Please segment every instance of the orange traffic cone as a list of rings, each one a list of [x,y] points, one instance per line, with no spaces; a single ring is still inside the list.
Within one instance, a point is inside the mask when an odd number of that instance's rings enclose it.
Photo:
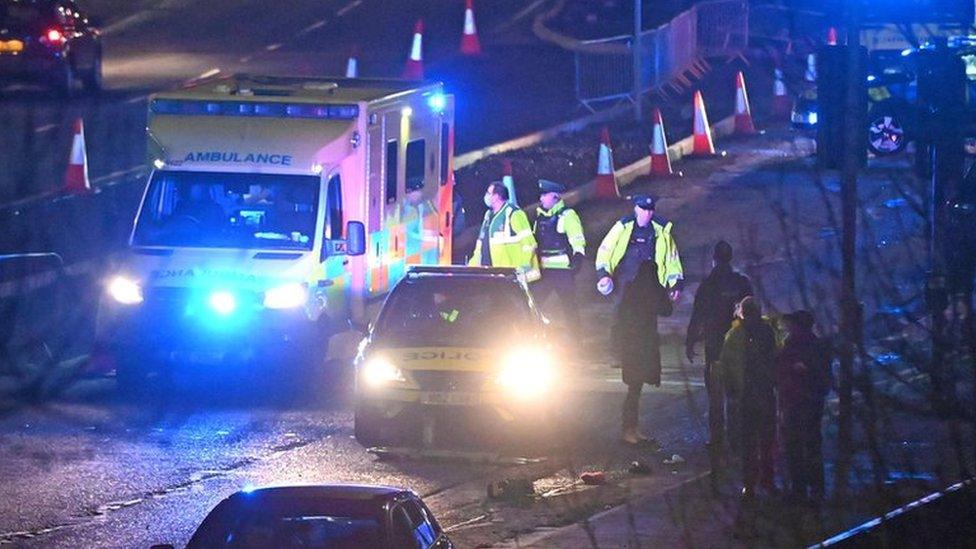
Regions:
[[[736,93],[734,123],[734,133],[738,135],[748,135],[756,133],[756,129],[751,114],[751,110],[742,71],[738,71],[736,78]]]
[[[837,45],[837,31],[835,27],[829,27],[827,35],[827,44],[832,46]]]
[[[464,20],[463,33],[460,46],[461,55],[472,56],[478,56],[482,54],[482,51],[475,23],[473,7],[473,0],[466,0],[466,5],[464,15]]]
[[[650,176],[661,175],[672,175],[673,173],[671,164],[667,149],[668,147],[663,122],[663,118],[659,109],[655,108],[652,114],[653,127],[652,130]]]
[[[63,189],[64,193],[75,194],[87,194],[93,192],[89,180],[87,166],[87,157],[84,136],[84,132],[82,118],[77,118],[74,124],[74,134],[68,167],[67,167]]]
[[[502,179],[501,181],[504,187],[508,190],[509,196],[509,203],[515,207],[519,207],[515,190],[515,186],[512,172],[512,165],[510,159],[502,159]]]
[[[358,65],[359,49],[357,46],[353,46],[350,50],[349,56],[347,60],[346,70],[345,74],[346,78],[358,78]]]
[[[692,156],[707,156],[714,155],[715,151],[709,123],[702,95],[700,91],[696,91],[694,97],[694,113],[693,126],[694,134]]]
[[[422,80],[424,74],[422,52],[423,28],[423,21],[418,19],[415,26],[410,53],[409,57],[407,61],[403,76],[405,79],[416,80]]]
[[[595,192],[597,198],[616,198],[620,196],[615,177],[613,163],[611,142],[608,128],[604,127],[601,134],[601,140],[598,153],[598,161]]]
[[[782,119],[788,117],[792,109],[792,101],[788,95],[782,70],[779,68],[774,68],[773,96],[772,109],[773,113],[777,118]]]

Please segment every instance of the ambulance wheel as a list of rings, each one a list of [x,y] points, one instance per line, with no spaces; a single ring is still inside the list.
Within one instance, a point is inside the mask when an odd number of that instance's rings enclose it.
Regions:
[[[357,441],[364,447],[371,447],[381,445],[384,441],[383,433],[384,419],[379,411],[369,409],[368,407],[357,405],[354,412],[354,435]]]

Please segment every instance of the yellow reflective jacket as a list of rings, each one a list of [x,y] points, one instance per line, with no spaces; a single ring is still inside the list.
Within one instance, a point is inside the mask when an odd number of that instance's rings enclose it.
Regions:
[[[546,210],[541,207],[537,208],[537,217],[533,225],[533,229],[539,248],[540,261],[542,269],[571,269],[571,256],[576,254],[585,255],[585,237],[580,218],[575,210],[567,207],[564,201],[560,199],[550,210]],[[546,222],[555,217],[555,232],[559,235],[563,235],[566,239],[559,243],[559,249],[553,250],[545,250],[546,242],[542,241],[543,237],[540,233],[540,222]]]
[[[666,288],[672,288],[683,283],[683,271],[677,246],[671,233],[673,226],[671,222],[660,222],[656,219],[651,221],[655,232],[655,260],[658,270],[659,282]],[[620,219],[610,230],[604,238],[596,254],[596,267],[598,278],[604,276],[613,276],[614,271],[624,256],[636,223],[636,218],[632,215]]]
[[[521,269],[529,282],[537,280],[541,277],[536,250],[537,244],[525,212],[507,203],[495,214],[489,209],[486,213],[473,254],[468,265],[481,265],[482,251],[482,237],[487,231],[491,264],[495,267],[511,267]]]

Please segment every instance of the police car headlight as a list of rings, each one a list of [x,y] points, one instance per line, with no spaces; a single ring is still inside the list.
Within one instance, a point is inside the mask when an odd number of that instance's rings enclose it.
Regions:
[[[547,392],[555,385],[556,377],[551,356],[544,349],[527,348],[514,351],[506,356],[496,379],[498,385],[520,397],[535,397]]]
[[[401,370],[390,361],[380,357],[376,357],[369,360],[365,363],[360,373],[362,381],[369,387],[378,388],[394,382],[405,382],[405,378]]]
[[[307,292],[305,286],[299,283],[289,283],[269,289],[265,292],[264,301],[264,307],[271,309],[290,309],[300,307],[306,303],[307,297]]]
[[[109,294],[116,302],[126,305],[133,305],[141,303],[143,300],[142,290],[138,282],[123,276],[115,276],[109,283],[107,289]]]

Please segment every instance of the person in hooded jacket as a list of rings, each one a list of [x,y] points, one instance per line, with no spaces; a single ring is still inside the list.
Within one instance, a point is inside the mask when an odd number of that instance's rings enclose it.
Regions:
[[[800,310],[785,316],[789,334],[777,358],[777,384],[783,441],[792,496],[802,500],[822,501],[824,493],[824,479],[821,424],[826,397],[832,386],[830,346],[814,333],[814,318],[808,311]]]
[[[639,431],[639,402],[643,385],[661,386],[661,355],[657,321],[657,316],[667,316],[672,313],[673,305],[667,291],[659,281],[657,265],[652,261],[644,261],[638,267],[633,279],[622,288],[622,295],[616,313],[613,338],[622,370],[622,378],[628,390],[623,406],[622,423],[623,430],[622,439],[625,444],[634,445],[651,441]]]
[[[735,420],[731,426],[737,433],[738,445],[741,452],[743,472],[743,483],[742,496],[747,499],[753,498],[757,485],[770,492],[775,489],[773,457],[776,425],[776,362],[777,344],[775,331],[771,322],[763,317],[760,305],[756,299],[750,296],[745,298],[737,305],[737,319],[726,336],[720,359],[720,368],[725,382],[730,389],[736,410]]]

